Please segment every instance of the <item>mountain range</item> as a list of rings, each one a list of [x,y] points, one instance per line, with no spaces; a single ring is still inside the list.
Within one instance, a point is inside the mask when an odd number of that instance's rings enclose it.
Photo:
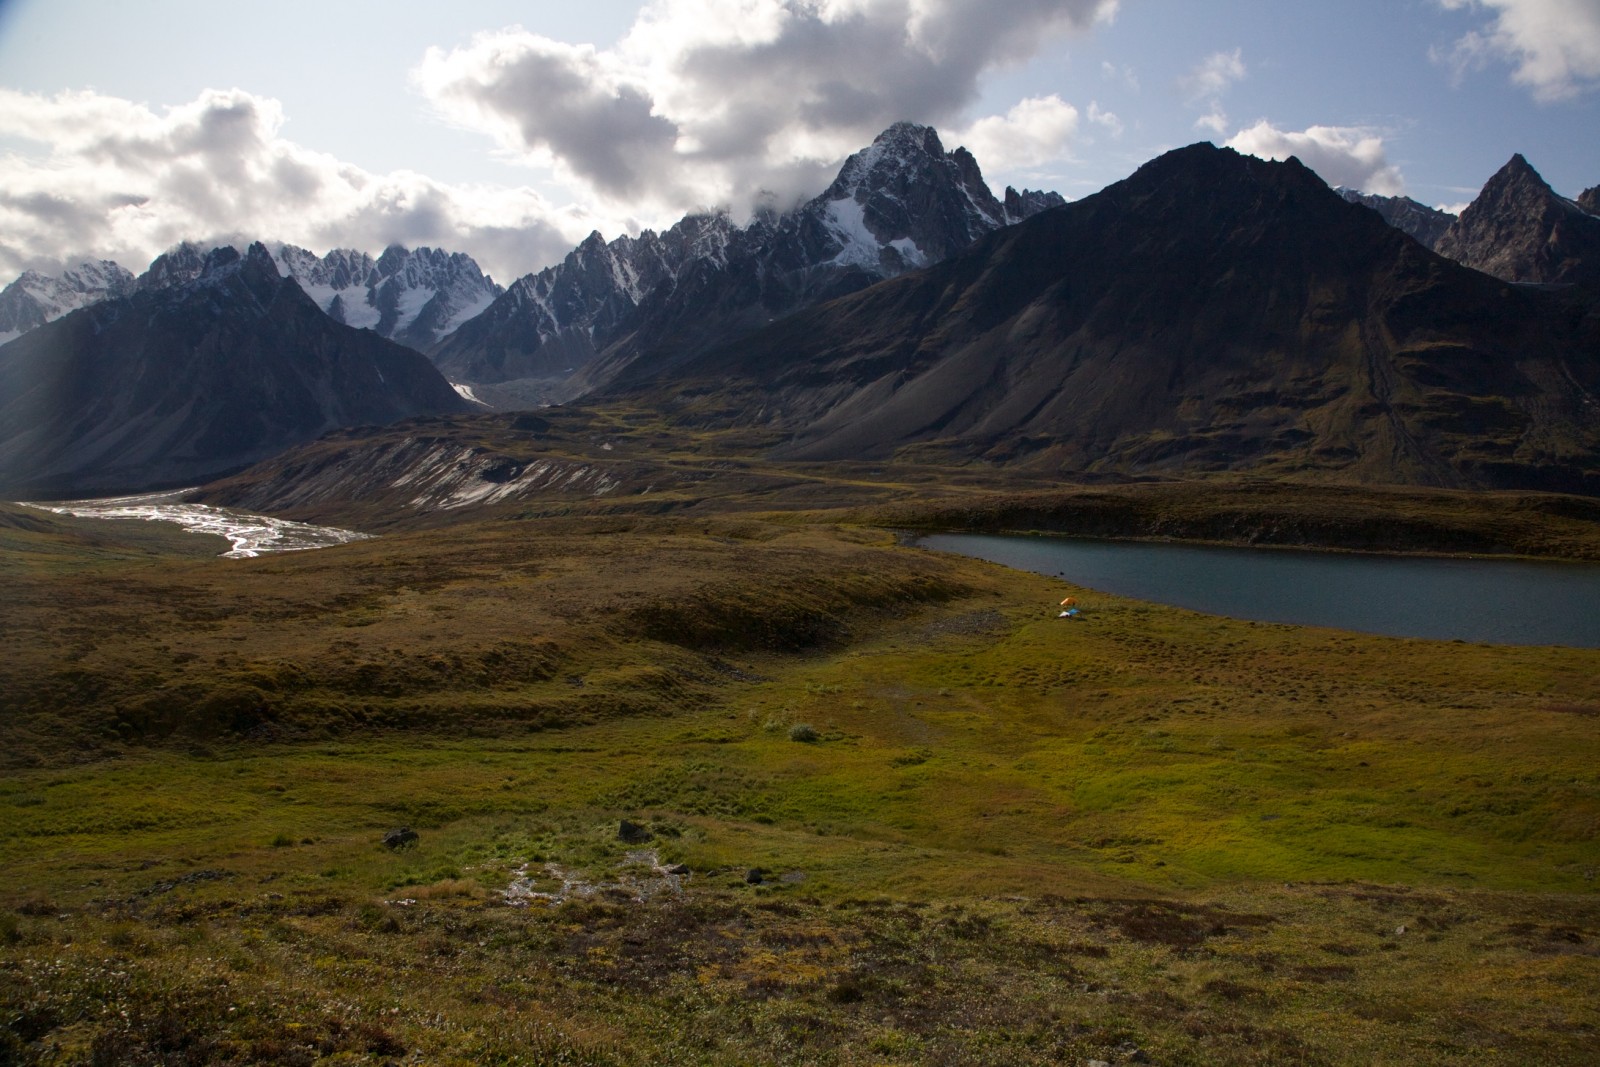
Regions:
[[[113,491],[180,482],[235,468],[332,428],[466,409],[439,371],[506,406],[575,399],[652,405],[687,426],[753,425],[788,436],[779,454],[802,460],[901,456],[1020,467],[1063,476],[1143,477],[1236,469],[1316,478],[1475,486],[1513,485],[1595,492],[1600,323],[1594,188],[1575,201],[1557,196],[1518,155],[1457,219],[1407,200],[1331,190],[1299,162],[1268,163],[1202,144],[1167,154],[1102,192],[1069,205],[1054,193],[990,192],[969,152],[945,150],[933,129],[900,122],[847,160],[828,189],[788,211],[765,208],[741,225],[725,213],[692,214],[664,232],[584,241],[562,262],[501,289],[466,256],[429,249],[315,254],[292,245],[170,249],[136,279],[111,263],[87,263],[57,280],[26,274],[0,295],[0,308],[32,330],[0,349],[0,480],[45,491]]]
[[[280,242],[269,252],[281,276],[292,277],[335,322],[368,329],[419,350],[426,349],[485,308],[505,290],[482,272],[471,256],[424,247],[413,250],[392,244],[376,259],[364,252],[338,248],[321,257],[305,249]],[[216,247],[183,242],[157,257],[138,278],[112,261],[87,261],[53,277],[29,270],[0,292],[0,344],[78,308],[110,298],[186,284],[205,272],[210,254]]]
[[[605,382],[638,359],[653,363],[683,358],[712,344],[727,341],[796,310],[941,261],[983,235],[1065,201],[1056,193],[1007,189],[1002,202],[986,186],[976,161],[963,147],[947,153],[933,128],[898,122],[846,161],[826,191],[788,212],[761,210],[743,227],[724,213],[690,215],[659,235],[652,231],[607,242],[596,232],[561,263],[519,280],[485,312],[430,350],[434,360],[453,380],[484,384],[537,378],[550,399],[569,399]]]
[[[1515,485],[1600,492],[1600,310],[1592,293],[1512,286],[1432,253],[1365,208],[1345,202],[1298,161],[1266,162],[1205,144],[1168,153],[1099,193],[990,235],[939,265],[796,314],[734,344],[674,364],[667,373],[636,365],[595,396],[655,406],[690,425],[756,423],[791,435],[779,454],[806,461],[921,456],[959,463],[1015,464],[1064,474],[1179,475],[1226,470],[1432,485]]]
[[[249,464],[338,427],[381,424],[414,415],[459,412],[470,407],[415,350],[333,321],[292,279],[280,276],[270,252],[257,243],[242,255],[229,246],[211,250],[197,264],[184,255],[161,264],[162,274],[126,295],[105,299],[45,324],[0,348],[0,487],[22,494],[104,493],[193,483]]]

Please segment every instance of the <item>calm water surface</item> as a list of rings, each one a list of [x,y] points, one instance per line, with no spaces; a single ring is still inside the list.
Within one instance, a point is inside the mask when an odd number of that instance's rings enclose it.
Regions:
[[[939,534],[919,539],[921,547],[976,557],[1019,569],[1052,576],[1104,592],[1236,618],[1321,626],[1391,635],[1507,644],[1600,647],[1600,565],[1472,559],[1438,559],[1033,537]]]

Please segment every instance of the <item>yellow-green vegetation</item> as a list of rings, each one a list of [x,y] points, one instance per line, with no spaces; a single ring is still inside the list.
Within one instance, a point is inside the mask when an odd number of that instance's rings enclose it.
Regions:
[[[1229,620],[1093,594],[1064,583],[898,545],[891,534],[828,517],[742,513],[467,522],[309,553],[238,562],[79,550],[67,523],[0,566],[6,775],[0,783],[0,1063],[746,1063],[1589,1064],[1600,1046],[1600,651],[1411,641]],[[1056,620],[1054,604],[1070,592],[1085,606],[1081,620]],[[392,850],[383,835],[402,826],[419,839]]]

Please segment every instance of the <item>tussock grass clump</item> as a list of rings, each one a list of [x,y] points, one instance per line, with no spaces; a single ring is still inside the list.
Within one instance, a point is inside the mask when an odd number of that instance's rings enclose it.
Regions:
[[[891,557],[875,561],[871,573],[836,572],[826,567],[789,568],[757,571],[738,581],[724,580],[715,586],[655,599],[632,609],[627,617],[631,628],[641,636],[690,648],[726,652],[793,652],[840,646],[853,636],[854,626],[877,618],[898,616],[923,606],[945,602],[965,591],[961,585],[929,568],[917,568],[908,561]],[[849,553],[835,561],[842,566],[850,566]]]

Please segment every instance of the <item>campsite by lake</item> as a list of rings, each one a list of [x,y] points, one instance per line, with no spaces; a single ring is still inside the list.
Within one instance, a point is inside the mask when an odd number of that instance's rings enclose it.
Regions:
[[[1011,535],[933,534],[917,539],[920,547],[971,556],[1017,569],[1060,578],[1098,591],[1242,619],[1310,625],[1394,636],[1518,645],[1600,646],[1600,565],[1483,558],[1436,558]]]

